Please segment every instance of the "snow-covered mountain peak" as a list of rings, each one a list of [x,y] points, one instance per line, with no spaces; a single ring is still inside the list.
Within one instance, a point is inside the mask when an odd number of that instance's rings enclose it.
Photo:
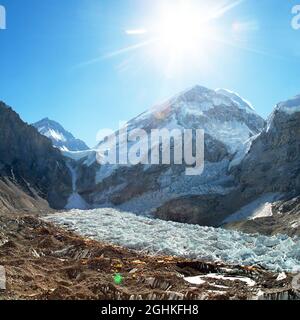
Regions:
[[[225,89],[220,89],[214,90],[198,85],[196,85],[183,91],[162,103],[157,105],[128,122],[131,124],[135,124],[139,122],[149,120],[149,118],[156,118],[159,120],[174,119],[174,114],[188,114],[196,116],[208,116],[207,112],[212,116],[218,117],[217,113],[222,114],[226,113],[229,118],[231,113],[233,118],[235,114],[240,112],[254,115],[258,117],[253,107],[250,103],[235,92]],[[217,108],[217,111],[212,111]]]
[[[205,132],[226,145],[229,152],[234,153],[246,140],[262,131],[265,123],[263,119],[255,112],[251,104],[237,94],[231,91],[223,89],[213,90],[197,85],[182,92],[163,103],[152,108],[146,112],[128,122],[128,129],[141,128],[146,130],[159,128],[178,129],[204,129]]]
[[[78,190],[94,190],[88,201],[98,204],[111,203],[124,206],[124,210],[147,214],[160,207],[177,197],[188,195],[204,195],[211,196],[217,201],[218,196],[228,193],[232,188],[232,177],[227,169],[234,155],[238,154],[238,160],[244,157],[245,152],[239,152],[245,142],[262,131],[265,124],[264,120],[254,112],[250,112],[240,107],[238,103],[228,96],[200,86],[195,86],[154,107],[146,112],[129,121],[127,125],[127,130],[120,130],[114,133],[119,139],[101,140],[93,152],[63,153],[78,162]],[[205,164],[203,174],[196,177],[191,177],[185,174],[186,168],[185,164],[168,166],[149,164],[135,166],[130,163],[103,165],[99,161],[99,155],[115,148],[120,159],[126,159],[131,149],[136,143],[135,138],[129,138],[134,129],[143,129],[148,133],[138,143],[142,145],[140,158],[147,159],[154,148],[151,140],[149,144],[149,136],[152,129],[166,129],[176,135],[175,129],[182,131],[189,129],[203,129],[205,134],[205,152],[204,156]],[[169,137],[166,137],[163,143],[169,143]]]
[[[173,100],[180,100],[188,102],[194,102],[200,99],[201,100],[204,98],[209,98],[214,92],[214,91],[203,86],[197,85],[195,86],[194,86],[185,90],[179,94],[174,97]]]
[[[176,96],[172,99],[170,101],[171,104],[177,103],[198,104],[198,106],[201,111],[205,111],[208,109],[218,106],[234,106],[242,110],[249,112],[255,113],[254,107],[247,100],[243,98],[238,94],[234,92],[227,89],[220,89],[212,90],[202,86],[197,85],[189,89]],[[210,101],[210,108],[204,102]]]
[[[63,151],[80,151],[89,149],[87,145],[82,141],[76,138],[69,132],[64,129],[59,123],[48,118],[45,118],[33,124],[34,127],[43,135],[49,138],[53,142],[53,146]]]

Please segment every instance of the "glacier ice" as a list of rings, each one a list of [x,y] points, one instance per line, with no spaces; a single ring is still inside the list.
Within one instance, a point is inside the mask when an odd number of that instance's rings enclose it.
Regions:
[[[152,254],[163,254],[210,261],[222,261],[228,263],[244,265],[259,265],[278,272],[300,270],[300,239],[281,235],[271,237],[260,235],[250,235],[239,232],[196,225],[183,224],[144,217],[110,208],[102,208],[88,211],[74,210],[66,212],[61,212],[45,217],[45,220],[61,225],[84,236],[90,237],[97,240],[118,245]]]

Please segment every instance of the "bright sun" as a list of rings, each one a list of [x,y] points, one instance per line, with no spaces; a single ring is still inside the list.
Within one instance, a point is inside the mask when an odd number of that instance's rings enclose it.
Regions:
[[[130,29],[125,31],[128,36],[139,38],[140,42],[136,44],[112,53],[109,57],[137,50],[141,50],[145,59],[145,64],[149,65],[148,61],[153,61],[166,76],[171,77],[183,72],[187,73],[191,70],[199,69],[201,71],[211,70],[216,65],[220,58],[220,52],[224,57],[224,45],[234,46],[241,48],[240,44],[235,44],[231,38],[231,30],[221,19],[226,13],[232,10],[243,2],[243,0],[216,0],[212,1],[200,0],[165,0],[150,13],[148,18],[143,19],[141,28],[135,29]],[[233,39],[238,38],[241,34],[240,29],[245,32],[249,23],[239,24],[243,27],[236,28],[236,22],[232,29],[235,34]]]
[[[207,12],[202,12],[197,10],[187,3],[181,3],[180,5],[169,7],[162,10],[157,29],[158,38],[159,44],[163,50],[166,50],[175,54],[191,53],[199,49],[199,45],[204,49],[207,44],[207,40],[211,40],[213,33],[203,18]]]
[[[156,17],[152,21],[152,27],[149,31],[155,40],[151,46],[151,54],[157,62],[158,66],[162,66],[167,76],[172,76],[179,72],[188,68],[200,68],[203,70],[207,65],[207,59],[216,52],[216,40],[217,35],[211,18],[211,10],[208,6],[200,5],[190,1],[180,1],[160,8],[159,12]]]

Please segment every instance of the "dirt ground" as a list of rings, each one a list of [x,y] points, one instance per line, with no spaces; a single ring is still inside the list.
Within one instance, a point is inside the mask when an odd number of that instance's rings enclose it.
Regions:
[[[4,266],[6,271],[6,290],[0,290],[0,300],[26,299],[37,300],[95,299],[99,300],[122,299],[169,299],[174,300],[191,299],[293,299],[297,297],[291,286],[292,275],[287,274],[285,279],[278,280],[278,274],[269,272],[258,266],[254,267],[230,266],[217,263],[206,263],[202,261],[192,261],[174,257],[141,255],[137,252],[111,245],[89,240],[45,222],[36,216],[26,215],[0,215],[0,265]],[[200,276],[206,276],[202,284],[192,284],[184,280],[184,277]],[[250,286],[245,281],[241,281],[241,276],[255,281],[255,285]],[[215,273],[223,277],[216,278]]]

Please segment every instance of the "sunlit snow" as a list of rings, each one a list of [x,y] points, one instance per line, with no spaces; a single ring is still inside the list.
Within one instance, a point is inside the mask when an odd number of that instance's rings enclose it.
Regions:
[[[273,215],[272,209],[272,205],[275,201],[279,200],[282,195],[278,193],[267,193],[259,198],[243,207],[237,212],[229,216],[224,222],[225,223],[229,223],[238,221],[249,220],[254,220],[258,218],[269,217]]]

